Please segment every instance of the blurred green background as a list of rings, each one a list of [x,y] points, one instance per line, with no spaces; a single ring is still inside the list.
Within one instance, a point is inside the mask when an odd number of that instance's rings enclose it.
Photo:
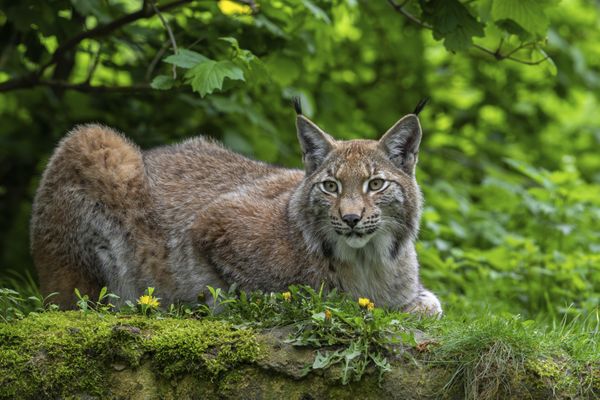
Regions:
[[[28,226],[32,199],[47,160],[60,138],[77,123],[100,122],[122,131],[144,149],[173,142],[198,134],[213,136],[232,149],[261,160],[291,167],[300,167],[291,97],[301,96],[306,114],[337,138],[376,138],[427,95],[432,101],[421,115],[424,131],[418,175],[426,201],[418,250],[425,284],[440,296],[447,310],[462,312],[507,311],[546,321],[598,310],[600,295],[600,2],[577,0],[382,1],[353,0],[199,1],[51,0],[0,1],[0,284],[31,289],[35,276],[28,246]]]

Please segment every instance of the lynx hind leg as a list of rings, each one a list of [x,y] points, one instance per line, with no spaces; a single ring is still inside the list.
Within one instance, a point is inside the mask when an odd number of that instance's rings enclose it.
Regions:
[[[76,299],[74,292],[75,287],[83,294],[87,294],[92,298],[96,298],[100,288],[105,285],[105,281],[101,274],[97,258],[97,250],[100,246],[97,233],[95,228],[86,226],[86,219],[84,215],[89,214],[91,204],[81,192],[60,188],[46,193],[38,193],[33,209],[31,234],[32,254],[39,278],[41,292],[45,296],[51,293],[58,293],[49,300],[63,308],[70,308],[74,306]]]
[[[423,288],[421,288],[416,298],[409,304],[404,308],[404,311],[412,313],[420,314],[428,316],[434,316],[440,318],[443,313],[440,301],[433,293]]]
[[[80,267],[62,263],[58,264],[53,260],[49,260],[48,263],[44,264],[44,268],[38,268],[38,276],[40,283],[40,290],[43,296],[48,296],[52,294],[48,299],[49,302],[57,305],[63,310],[73,308],[77,300],[73,290],[77,288],[82,295],[88,295],[90,299],[97,299],[102,285],[92,277],[83,275]]]
[[[127,269],[130,257],[127,242],[127,233],[123,227],[131,224],[144,208],[143,203],[146,192],[141,152],[113,130],[96,125],[79,126],[62,140],[49,162],[37,192],[32,211],[31,232],[32,253],[43,293],[60,292],[53,300],[63,306],[73,306],[75,299],[73,292],[76,287],[82,292],[94,297],[101,286],[107,285],[111,291],[118,285],[110,280],[127,281]]]

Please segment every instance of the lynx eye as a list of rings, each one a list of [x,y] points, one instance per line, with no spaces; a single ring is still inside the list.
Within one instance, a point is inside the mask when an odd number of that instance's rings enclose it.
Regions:
[[[385,182],[383,179],[379,178],[376,178],[369,181],[368,186],[369,191],[377,191],[381,190],[384,186]]]
[[[324,191],[329,193],[336,194],[338,191],[338,186],[336,182],[328,180],[321,183],[321,186]]]

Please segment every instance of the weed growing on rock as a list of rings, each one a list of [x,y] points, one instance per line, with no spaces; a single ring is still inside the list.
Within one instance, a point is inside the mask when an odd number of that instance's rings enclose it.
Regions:
[[[363,375],[369,371],[376,371],[380,377],[391,369],[388,358],[405,355],[406,351],[418,344],[415,338],[417,321],[411,314],[394,313],[375,307],[374,303],[365,297],[357,301],[335,291],[325,293],[322,287],[318,292],[308,286],[291,286],[287,292],[266,294],[257,292],[251,293],[221,293],[222,304],[226,305],[219,316],[240,325],[250,325],[263,328],[291,325],[294,331],[287,342],[295,346],[308,346],[319,349],[312,364],[306,366],[305,375],[314,370],[334,369],[343,384],[360,380]]]
[[[75,295],[78,299],[76,304],[80,311],[85,314],[90,312],[107,313],[115,309],[115,305],[110,303],[111,300],[119,300],[119,296],[113,293],[108,292],[107,287],[102,287],[99,293],[97,300],[94,301],[90,299],[89,295],[80,293],[79,289],[75,288],[74,291]]]

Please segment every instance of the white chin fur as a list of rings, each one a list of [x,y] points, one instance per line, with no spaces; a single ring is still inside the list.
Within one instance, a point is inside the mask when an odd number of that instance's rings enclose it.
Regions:
[[[346,244],[350,247],[355,248],[355,249],[364,247],[369,241],[370,240],[372,235],[365,235],[367,236],[357,237],[356,236],[345,238]]]

